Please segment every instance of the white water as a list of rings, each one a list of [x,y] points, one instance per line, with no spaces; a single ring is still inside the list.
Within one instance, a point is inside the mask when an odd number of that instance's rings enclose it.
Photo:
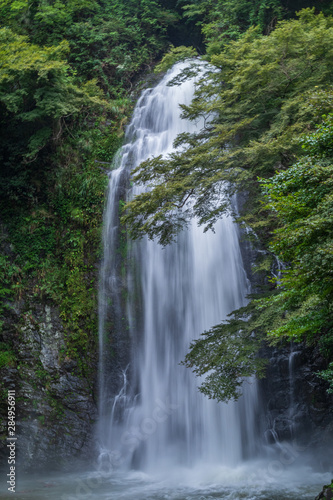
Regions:
[[[124,405],[124,397],[127,392],[127,380],[113,400],[109,423],[104,424],[102,445],[105,452],[116,449],[129,458],[129,463],[147,471],[166,465],[192,465],[199,461],[236,465],[247,455],[255,453],[254,415],[258,404],[255,383],[249,385],[240,403],[218,404],[203,396],[197,389],[198,381],[192,372],[180,364],[188,351],[190,343],[204,331],[225,319],[228,313],[244,304],[244,298],[248,291],[248,283],[242,263],[237,228],[230,217],[225,217],[217,223],[215,232],[204,232],[194,221],[190,228],[180,234],[177,242],[164,249],[156,243],[145,239],[134,247],[133,254],[139,274],[139,288],[142,304],[138,322],[133,318],[130,322],[135,340],[131,364],[138,393],[135,402],[129,398],[123,421],[116,425],[114,416],[118,402]],[[123,149],[119,168],[111,176],[104,246],[110,257],[105,259],[103,273],[107,272],[111,286],[117,286],[116,272],[114,263],[115,215],[118,202],[117,191],[122,174],[150,157],[172,152],[174,140],[179,133],[196,131],[202,124],[181,120],[179,103],[190,104],[194,90],[194,81],[190,80],[177,87],[168,87],[167,82],[175,76],[185,64],[175,66],[157,86],[144,92],[136,107],[128,133],[129,142]],[[138,315],[133,304],[129,308],[130,316]],[[144,187],[135,187],[133,194],[141,192]],[[100,317],[104,321],[104,306],[101,306]]]
[[[118,206],[120,193],[131,169],[149,157],[170,153],[173,149],[173,141],[179,133],[201,127],[202,123],[191,123],[180,118],[179,103],[189,104],[194,93],[194,81],[187,81],[180,86],[168,87],[166,83],[179,72],[183,65],[178,63],[154,89],[146,90],[138,101],[127,134],[127,144],[122,148],[116,169],[111,174],[104,229],[104,258],[101,273],[100,306],[100,422],[98,432],[100,450],[99,467],[106,475],[104,486],[116,491],[114,498],[169,498],[179,499],[238,498],[257,499],[312,498],[313,484],[319,485],[324,478],[310,475],[307,468],[291,471],[292,466],[302,466],[302,451],[289,449],[291,461],[271,455],[265,462],[245,462],[258,454],[257,415],[259,408],[256,383],[247,383],[242,398],[238,403],[219,404],[204,397],[197,389],[199,381],[190,370],[178,364],[188,351],[190,342],[207,329],[225,319],[228,313],[242,305],[249,288],[241,257],[237,228],[228,216],[218,222],[215,233],[205,233],[193,223],[190,228],[179,235],[178,241],[165,249],[146,239],[129,247],[127,277],[121,271],[121,260],[117,251],[119,240]],[[110,335],[117,355],[107,356],[110,342]],[[119,297],[126,287],[130,291],[127,301]],[[144,187],[134,187],[131,197],[141,191]],[[106,492],[104,497],[100,491],[98,498],[110,498]],[[116,365],[117,377],[111,367]],[[285,482],[280,485],[281,473]]]
[[[9,500],[15,497],[21,500],[164,500],[299,500],[314,500],[315,496],[321,491],[322,485],[330,482],[330,474],[315,474],[308,468],[288,467],[275,476],[269,473],[269,464],[259,463],[250,467],[245,465],[230,469],[226,468],[219,468],[203,467],[190,475],[188,470],[179,469],[178,474],[167,478],[167,471],[163,471],[164,477],[152,477],[142,472],[137,471],[112,473],[108,477],[97,471],[93,472],[67,473],[31,477],[27,479],[18,478],[16,491],[14,496],[8,492],[4,480],[0,485],[0,499]]]

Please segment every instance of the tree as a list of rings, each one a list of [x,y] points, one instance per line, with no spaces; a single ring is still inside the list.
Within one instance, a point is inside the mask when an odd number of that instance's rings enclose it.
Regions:
[[[111,106],[103,99],[103,95],[93,80],[80,87],[75,84],[65,57],[68,50],[68,44],[64,42],[57,46],[43,48],[29,43],[27,37],[14,34],[9,28],[0,29],[0,100],[1,118],[0,122],[1,136],[0,159],[2,166],[0,188],[3,195],[18,196],[29,191],[31,172],[41,151],[46,147],[58,140],[66,123],[77,118],[85,111],[87,115],[98,109],[107,109]]]
[[[289,264],[278,279],[278,295],[258,301],[259,308],[264,311],[267,306],[273,308],[280,316],[279,324],[268,329],[268,336],[273,339],[288,338],[294,341],[299,341],[305,338],[311,343],[319,343],[322,352],[328,360],[333,358],[333,240],[332,236],[333,220],[333,114],[324,115],[322,123],[315,132],[303,138],[301,142],[305,156],[285,171],[279,172],[268,181],[263,181],[263,190],[268,203],[267,207],[276,214],[279,226],[275,232],[269,247],[280,259]],[[332,372],[326,371],[324,377],[330,381],[333,389],[333,381]],[[327,94],[327,101],[332,100],[333,88]]]
[[[221,324],[215,326],[202,334],[200,338],[191,343],[189,352],[185,358],[184,363],[188,368],[192,368],[196,375],[201,376],[206,375],[199,389],[202,393],[211,398],[221,401],[237,400],[241,394],[241,388],[245,379],[254,376],[260,378],[264,376],[267,360],[258,355],[265,338],[265,329],[272,320],[272,315],[269,316],[269,323],[264,315],[258,314],[252,302],[247,305],[231,313],[228,320]]]
[[[333,80],[332,62],[333,20],[308,9],[301,12],[299,20],[282,21],[269,36],[263,36],[252,28],[240,39],[231,43],[210,60],[215,66],[212,72],[208,66],[191,106],[183,106],[183,115],[189,119],[205,118],[205,128],[194,134],[183,134],[175,140],[185,148],[165,158],[151,158],[134,170],[134,181],[147,183],[151,188],[128,203],[123,218],[135,238],[144,233],[165,245],[194,217],[208,230],[229,207],[230,194],[236,191],[247,192],[248,201],[240,220],[250,223],[268,247],[274,231],[278,226],[269,251],[277,254],[281,259],[290,262],[290,267],[283,273],[280,288],[266,291],[268,297],[252,297],[248,305],[233,313],[228,321],[213,328],[192,344],[184,363],[199,375],[208,374],[200,390],[210,397],[225,400],[238,398],[242,380],[251,375],[262,376],[265,364],[259,356],[262,343],[287,336],[299,341],[312,335],[330,357],[332,352],[331,309],[332,298],[331,185],[331,117],[313,134],[309,134],[324,112],[329,113],[333,109],[332,94],[329,86]],[[332,365],[324,375],[328,379],[332,378]],[[261,191],[258,176],[265,188]]]
[[[207,53],[209,56],[221,52],[223,46],[233,40],[237,40],[246,30],[252,26],[257,26],[262,34],[268,34],[275,28],[276,24],[279,20],[295,17],[295,13],[302,9],[315,6],[318,11],[322,11],[326,14],[333,14],[332,5],[330,1],[324,0],[315,3],[311,0],[214,0],[196,0],[188,1],[184,0],[180,2],[183,5],[184,15],[189,21],[194,22],[201,26],[207,48]]]
[[[7,0],[0,0],[0,23],[9,26],[17,34],[29,36],[29,41],[40,46],[60,45],[65,39],[69,44],[68,61],[75,71],[80,82],[97,78],[100,86],[113,98],[123,95],[131,86],[134,75],[147,66],[167,48],[167,27],[178,22],[178,16],[175,12],[165,9],[155,0],[117,0],[79,1],[75,0],[48,2],[38,2]]]
[[[277,168],[289,166],[301,148],[295,139],[318,119],[318,108],[304,104],[307,95],[315,87],[332,82],[333,76],[332,64],[333,20],[322,15],[315,16],[309,9],[302,12],[299,20],[281,22],[275,31],[268,36],[261,36],[256,29],[250,29],[240,40],[230,43],[222,53],[212,57],[213,71],[208,66],[191,106],[183,106],[183,116],[191,120],[204,117],[205,127],[196,134],[181,134],[176,141],[176,145],[183,145],[183,150],[172,154],[166,159],[160,157],[149,159],[134,170],[134,181],[151,185],[152,190],[143,193],[127,204],[127,211],[123,217],[134,237],[146,232],[150,238],[156,237],[163,244],[169,243],[181,228],[186,226],[192,217],[196,217],[206,230],[213,227],[216,220],[227,210],[229,205],[226,199],[235,189],[247,191],[252,215],[262,211],[257,176],[270,177]],[[254,220],[248,212],[248,221]]]

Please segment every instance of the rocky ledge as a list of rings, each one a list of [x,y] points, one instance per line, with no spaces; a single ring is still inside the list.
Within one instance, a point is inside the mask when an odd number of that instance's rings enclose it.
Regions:
[[[330,485],[326,485],[324,486],[322,491],[321,492],[315,499],[316,500],[324,500],[324,499],[328,500],[332,500],[333,498],[333,479]]]

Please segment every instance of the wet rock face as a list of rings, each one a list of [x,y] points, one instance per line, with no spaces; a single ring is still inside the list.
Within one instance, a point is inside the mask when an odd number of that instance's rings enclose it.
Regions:
[[[65,337],[57,309],[49,305],[36,305],[26,312],[23,305],[17,309],[16,321],[19,325],[16,330],[16,367],[6,368],[4,383],[5,387],[16,391],[17,460],[21,470],[36,470],[36,465],[56,468],[68,464],[73,458],[89,456],[94,448],[93,439],[93,424],[97,417],[97,410],[94,398],[94,381],[79,376],[76,361],[66,356]],[[93,366],[97,367],[97,354],[90,359]],[[2,450],[2,455],[6,455],[6,450]]]
[[[259,419],[260,433],[265,443],[271,444],[284,442],[294,443],[297,456],[302,455],[304,450],[310,450],[317,458],[318,469],[328,470],[332,468],[333,458],[333,452],[331,444],[333,439],[333,395],[327,394],[328,384],[316,374],[327,367],[327,361],[321,355],[318,348],[309,347],[302,343],[275,347],[267,347],[259,354],[269,360],[266,372],[266,377],[260,381],[260,389],[261,407]],[[240,241],[243,263],[253,292],[259,291],[263,283],[267,284],[267,272],[259,272],[253,273],[253,264],[268,256],[267,252],[262,248],[259,240],[252,233],[252,243],[248,241],[245,229],[241,229],[240,234]],[[272,256],[271,263],[271,273],[277,276],[282,264]],[[237,196],[237,208],[241,210],[247,195],[244,193]]]
[[[325,485],[323,488],[322,492],[317,496],[315,500],[332,500],[333,498],[333,481],[332,479],[331,485]]]
[[[333,435],[333,416],[332,409],[333,397],[327,393],[327,383],[316,374],[325,367],[325,361],[320,354],[318,349],[312,349],[301,344],[295,344],[288,347],[278,348],[267,348],[263,354],[270,359],[266,377],[260,383],[263,408],[263,415],[262,428],[266,441],[271,444],[284,441],[297,442],[304,450],[308,449],[314,453],[318,452],[318,468],[331,467],[332,454],[329,445],[332,441]]]

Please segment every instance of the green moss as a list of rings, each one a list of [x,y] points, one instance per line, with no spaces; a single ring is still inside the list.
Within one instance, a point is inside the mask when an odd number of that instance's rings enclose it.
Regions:
[[[94,129],[81,127],[71,131],[71,136],[61,143],[51,157],[51,164],[53,168],[48,171],[43,189],[35,203],[18,205],[15,207],[2,205],[5,223],[13,250],[13,262],[6,256],[0,257],[0,271],[1,293],[4,298],[14,300],[24,296],[32,311],[35,304],[45,304],[50,303],[58,307],[65,332],[66,345],[61,349],[60,361],[67,356],[77,362],[76,375],[86,377],[95,369],[91,362],[91,353],[96,352],[98,328],[97,309],[97,293],[98,271],[96,265],[101,255],[101,235],[106,186],[108,179],[104,164],[102,169],[100,162],[111,161],[122,140],[122,115],[117,122],[106,122],[105,117],[96,117]],[[0,358],[0,367],[15,363],[15,352],[9,347],[1,351]],[[36,379],[45,384],[50,377],[39,365],[36,371]]]
[[[1,342],[0,345],[0,370],[4,367],[11,367],[15,366],[16,359],[15,358],[15,353],[14,353],[9,345],[5,343]]]
[[[38,420],[41,425],[44,426],[45,424],[45,416],[43,415],[39,416],[38,415]]]

